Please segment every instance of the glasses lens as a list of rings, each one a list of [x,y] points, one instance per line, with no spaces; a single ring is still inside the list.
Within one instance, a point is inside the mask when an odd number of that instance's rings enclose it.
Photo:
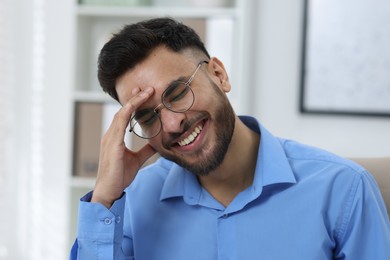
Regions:
[[[162,101],[165,107],[174,112],[184,112],[190,109],[193,104],[194,100],[194,94],[192,90],[186,83],[182,82],[176,82],[164,91],[162,98]]]
[[[161,126],[161,122],[159,117],[157,113],[150,109],[146,109],[138,112],[133,116],[130,123],[131,129],[131,131],[135,133],[137,135],[143,138],[151,138],[155,136],[160,132]]]

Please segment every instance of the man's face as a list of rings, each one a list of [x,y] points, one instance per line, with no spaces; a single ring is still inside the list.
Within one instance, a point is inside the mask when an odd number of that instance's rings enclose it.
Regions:
[[[211,60],[209,64],[203,64],[190,85],[195,95],[195,100],[191,109],[183,113],[175,113],[165,108],[160,111],[160,116],[162,123],[162,129],[159,135],[150,139],[149,142],[158,153],[165,158],[173,161],[197,175],[206,175],[217,168],[222,162],[227,151],[233,134],[235,119],[235,114],[225,94],[230,88],[223,66],[217,61]],[[199,62],[189,55],[175,53],[163,48],[158,48],[144,61],[118,79],[116,87],[121,105],[130,99],[133,88],[145,89],[152,86],[155,90],[153,96],[138,108],[154,108],[161,103],[161,95],[171,82],[178,79],[187,81],[196,68]]]

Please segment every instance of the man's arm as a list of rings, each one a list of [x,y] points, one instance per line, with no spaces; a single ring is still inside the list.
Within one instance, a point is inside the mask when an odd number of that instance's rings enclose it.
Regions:
[[[124,189],[130,185],[144,162],[154,154],[155,150],[148,144],[136,152],[127,148],[124,142],[126,128],[133,112],[151,96],[155,89],[151,88],[143,90],[137,88],[132,91],[131,99],[116,113],[110,126],[104,135],[100,146],[99,167],[94,191],[88,194],[81,200],[79,209],[78,230],[77,239],[71,253],[71,259],[87,260],[100,259],[110,259],[117,260],[132,259],[132,252],[125,252],[129,255],[126,259],[122,249],[123,237],[123,216],[125,200]]]
[[[135,152],[127,148],[124,141],[125,132],[130,120],[131,116],[138,107],[148,100],[155,90],[151,87],[144,90],[135,87],[132,92],[132,96],[115,115],[113,121],[102,139],[100,147],[99,164],[96,182],[91,202],[98,202],[109,208],[114,201],[120,197],[123,191],[134,179],[138,171],[146,160],[156,153],[154,149],[148,144],[143,147],[139,151]]]
[[[89,202],[92,196],[92,191],[82,198],[80,202],[77,238],[71,252],[70,260],[83,259],[91,260],[96,259],[113,259],[117,260],[132,259],[132,252],[127,252],[128,256],[125,256],[122,249],[123,237],[123,215],[124,211],[125,197],[124,195],[119,199],[113,203],[112,207],[108,209],[100,203],[91,203]]]

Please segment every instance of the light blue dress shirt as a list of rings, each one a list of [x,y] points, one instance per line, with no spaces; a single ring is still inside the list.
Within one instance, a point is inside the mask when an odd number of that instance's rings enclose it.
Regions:
[[[296,142],[274,137],[254,119],[249,117],[240,117],[245,124],[256,132],[261,132],[261,140],[253,185],[237,195],[230,205],[226,208],[218,202],[201,186],[194,175],[170,161],[161,159],[156,163],[141,170],[132,184],[125,191],[124,195],[116,201],[110,210],[99,204],[88,202],[92,194],[88,195],[80,202],[78,236],[70,259],[125,259],[148,260],[316,260],[340,259],[361,260],[390,260],[390,227],[389,218],[378,188],[373,178],[366,170],[354,163],[319,149],[300,144]]]

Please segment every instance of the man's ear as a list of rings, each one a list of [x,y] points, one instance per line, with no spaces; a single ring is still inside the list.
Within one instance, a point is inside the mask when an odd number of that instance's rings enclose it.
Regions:
[[[230,91],[231,90],[231,86],[229,80],[228,75],[225,68],[223,63],[217,58],[216,57],[212,57],[209,62],[208,66],[208,70],[212,77],[211,77],[214,82],[226,93]]]

